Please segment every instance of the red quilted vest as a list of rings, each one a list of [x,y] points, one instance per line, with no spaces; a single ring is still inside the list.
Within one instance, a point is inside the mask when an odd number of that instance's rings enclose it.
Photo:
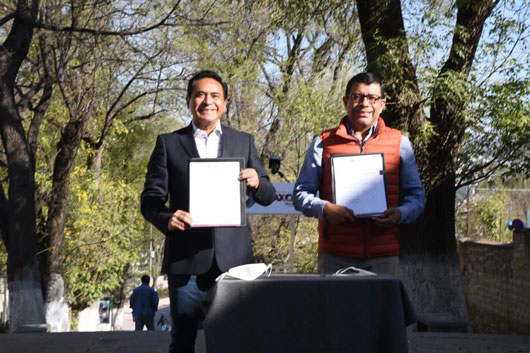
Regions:
[[[386,126],[383,120],[379,118],[375,133],[366,142],[362,150],[359,141],[348,134],[345,116],[337,128],[324,131],[320,136],[323,148],[322,163],[322,178],[320,188],[320,198],[330,201],[332,200],[331,169],[331,156],[339,154],[384,153],[386,176],[386,186],[388,207],[397,207],[399,203],[399,176],[401,135],[400,131]],[[323,253],[352,258],[362,259],[380,256],[395,256],[399,254],[399,246],[398,227],[386,228],[377,227],[370,219],[358,219],[353,224],[332,226],[324,218],[319,220],[319,244],[318,249],[319,253]]]

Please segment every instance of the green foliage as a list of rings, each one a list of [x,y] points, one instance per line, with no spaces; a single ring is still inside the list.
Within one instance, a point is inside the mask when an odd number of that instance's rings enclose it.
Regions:
[[[303,273],[307,273],[316,272],[317,258],[318,234],[315,226],[316,220],[298,216],[252,216],[253,249],[256,262],[272,263],[278,272],[287,272],[292,263],[294,272]],[[293,240],[293,226],[292,222],[294,222],[294,252],[291,253],[291,243]],[[273,234],[266,232],[270,229],[274,229]]]
[[[297,229],[297,236],[295,246],[295,256],[294,260],[295,264],[295,272],[306,273],[313,273],[317,271],[317,259],[318,237],[318,233],[316,229],[317,220],[304,217],[300,217]]]
[[[139,199],[148,158],[153,146],[156,133],[165,132],[176,125],[174,119],[161,118],[161,113],[168,110],[167,102],[175,112],[173,101],[174,85],[178,84],[179,74],[168,74],[167,68],[175,64],[172,50],[164,36],[169,29],[162,27],[156,31],[150,31],[136,37],[104,36],[83,33],[37,30],[29,55],[18,76],[17,98],[26,132],[35,121],[35,107],[40,107],[43,82],[53,82],[53,89],[49,107],[39,129],[35,162],[35,173],[38,227],[42,240],[58,240],[53,244],[42,244],[59,250],[59,255],[64,262],[64,273],[69,301],[74,311],[83,309],[93,300],[103,294],[112,295],[119,301],[132,264],[143,261],[149,241],[146,237],[145,223],[138,210]],[[99,30],[133,27],[151,23],[168,9],[159,5],[144,11],[120,11],[129,2],[88,4],[82,1],[74,5],[55,2],[43,8],[42,16],[46,23]],[[78,122],[84,140],[80,146],[72,146],[77,153],[71,170],[64,170],[70,177],[64,244],[61,238],[62,229],[51,237],[45,238],[46,225],[50,223],[49,204],[58,172],[54,165],[64,130],[68,122]],[[60,175],[63,182],[68,182],[68,176]],[[45,51],[50,61],[44,60]]]
[[[506,222],[513,219],[518,218],[524,221],[526,209],[530,206],[529,199],[530,193],[528,177],[517,177],[510,180],[504,180],[498,175],[492,182],[479,184],[468,189],[468,194],[462,201],[456,212],[456,232],[460,237],[465,236],[477,239],[482,239],[503,242],[512,242],[512,232],[506,227]]]
[[[8,255],[7,250],[3,241],[0,241],[0,273],[7,273],[7,261]]]
[[[127,275],[124,271],[128,264],[136,262],[139,258],[139,250],[144,239],[143,230],[143,221],[138,211],[129,206],[139,204],[138,186],[133,184],[127,184],[121,180],[111,179],[103,173],[100,185],[90,171],[83,167],[77,166],[72,173],[71,194],[69,202],[69,220],[66,230],[64,249],[65,263],[65,280],[70,294],[69,301],[73,308],[83,308],[97,298],[114,291],[122,286]]]
[[[530,93],[530,84],[528,80],[515,80],[496,83],[485,87],[473,86],[475,92],[472,103],[465,113],[469,122],[465,141],[460,150],[459,157],[461,163],[458,184],[463,186],[468,182],[488,177],[498,171],[504,176],[526,174],[530,173],[530,105],[529,101]]]
[[[115,129],[107,141],[108,145],[102,163],[101,176],[81,164],[75,167],[72,173],[64,250],[65,258],[65,279],[69,293],[69,301],[74,309],[81,310],[95,300],[105,295],[112,295],[119,305],[122,289],[128,282],[135,264],[146,264],[149,257],[150,230],[139,211],[140,195],[143,185],[147,164],[157,133],[161,133],[175,127],[172,120],[163,118],[146,123],[129,124],[126,129]],[[157,260],[161,256],[163,236],[154,230],[154,242]],[[81,151],[81,156],[86,156],[93,151],[84,147]],[[154,271],[159,272],[158,262],[154,262]]]
[[[464,105],[469,100],[470,94],[467,81],[466,83],[466,75],[462,73],[453,71],[446,71],[438,77],[433,89],[432,96],[432,100],[441,99],[448,102],[449,105],[459,107]]]
[[[251,219],[253,238],[253,246],[254,256],[257,262],[271,263],[275,267],[281,266],[279,267],[287,266],[287,263],[289,251],[290,235],[288,222],[291,221],[286,217],[281,218],[272,216],[252,216]],[[266,234],[263,229],[271,229],[273,234]]]

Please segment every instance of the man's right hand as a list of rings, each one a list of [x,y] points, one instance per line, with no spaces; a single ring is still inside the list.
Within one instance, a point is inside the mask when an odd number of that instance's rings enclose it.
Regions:
[[[330,224],[335,225],[347,223],[351,223],[355,221],[355,216],[354,212],[350,209],[330,202],[327,202],[324,206],[323,212],[325,218]]]
[[[185,211],[179,210],[177,210],[171,217],[169,220],[168,225],[168,231],[172,231],[177,229],[183,231],[191,227],[192,223],[192,219],[189,213]]]

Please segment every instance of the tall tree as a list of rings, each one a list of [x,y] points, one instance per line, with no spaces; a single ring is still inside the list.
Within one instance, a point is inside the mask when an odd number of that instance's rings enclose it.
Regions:
[[[10,295],[10,329],[15,330],[23,325],[44,323],[43,301],[36,254],[37,244],[35,214],[34,159],[14,97],[15,80],[23,61],[28,53],[33,36],[34,29],[31,23],[35,22],[39,4],[39,0],[20,0],[13,4],[16,8],[0,20],[2,24],[12,21],[12,25],[8,35],[0,48],[0,132],[8,170],[9,184],[6,197],[4,189],[0,187],[0,228],[3,240],[8,252],[8,284]]]
[[[47,321],[53,331],[67,330],[69,319],[67,313],[62,250],[70,176],[88,121],[98,112],[97,90],[101,87],[97,75],[105,63],[102,56],[97,58],[98,36],[128,36],[144,34],[168,23],[180,2],[173,3],[171,10],[161,6],[162,21],[149,25],[160,13],[138,10],[132,14],[113,7],[112,3],[89,3],[84,1],[66,4],[61,1],[47,1],[39,11],[39,1],[14,1],[1,10],[7,14],[0,20],[0,25],[12,24],[9,34],[0,50],[0,125],[9,185],[7,196],[2,188],[0,195],[1,220],[0,225],[3,239],[9,254],[8,268],[11,303],[10,330],[16,330],[20,325],[43,322],[42,302],[43,293],[36,284],[40,278],[35,272],[37,247],[35,214],[37,209],[40,218],[42,279]],[[39,189],[37,194],[44,196],[37,208],[35,202],[35,154],[37,150],[39,130],[53,93],[59,93],[65,114],[57,114],[55,124],[62,127],[56,149],[49,161],[53,165],[50,190]],[[107,130],[111,127],[113,118],[140,97],[150,93],[138,94],[136,99],[124,94],[132,85],[129,80],[111,106],[105,125]],[[40,50],[37,61],[27,60],[35,28],[58,33],[52,36],[40,31],[39,44],[32,47]],[[28,107],[32,112],[29,124],[25,125],[20,110]],[[28,69],[26,77],[16,84],[23,62]],[[141,115],[145,118],[155,115],[150,113]],[[129,53],[136,51],[129,45]],[[27,136],[24,127],[29,125]],[[129,103],[117,104],[127,99]],[[131,6],[125,2],[119,6]],[[66,116],[65,121],[61,121],[61,116]]]
[[[102,36],[98,34],[75,33],[63,33],[57,32],[47,46],[53,48],[54,66],[50,69],[55,75],[60,98],[56,102],[66,113],[53,161],[52,184],[46,201],[47,215],[42,236],[42,260],[46,319],[52,331],[67,331],[69,326],[68,303],[64,277],[64,265],[65,255],[63,251],[71,175],[82,140],[89,144],[89,165],[96,179],[101,182],[101,161],[106,139],[119,122],[149,119],[162,111],[155,102],[152,111],[141,114],[135,111],[143,100],[145,107],[149,105],[148,99],[163,91],[159,76],[151,77],[157,71],[158,59],[169,47],[157,48],[152,55],[138,55],[139,50],[132,45],[132,40],[127,41],[115,36]],[[67,16],[74,19],[74,25],[85,27],[90,25],[104,31],[113,18],[115,9],[112,5],[102,4],[96,7],[89,6],[76,8]],[[64,13],[56,12],[50,16],[44,16],[60,23]],[[118,60],[114,57],[119,53],[130,60]],[[93,135],[98,135],[96,140],[90,137],[89,128]],[[94,204],[102,203],[103,196]],[[60,126],[60,119],[56,119],[56,124]]]
[[[402,3],[398,0],[385,0],[371,1],[357,0],[357,4],[369,70],[381,73],[387,86],[389,106],[383,117],[393,126],[398,127],[409,133],[415,145],[417,160],[427,193],[427,203],[423,214],[417,222],[410,226],[402,227],[401,237],[402,249],[402,260],[401,273],[419,312],[449,312],[462,316],[468,316],[461,290],[454,229],[455,221],[455,197],[459,151],[465,139],[465,132],[470,123],[463,117],[470,96],[468,91],[469,77],[485,24],[498,2],[493,0],[482,0],[456,1],[454,5],[456,12],[452,43],[444,64],[439,70],[430,89],[429,115],[425,113],[425,103],[418,84],[417,69],[410,56],[409,44],[402,15]]]

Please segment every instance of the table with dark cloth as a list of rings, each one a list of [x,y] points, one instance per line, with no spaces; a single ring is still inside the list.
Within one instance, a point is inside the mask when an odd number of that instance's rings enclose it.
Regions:
[[[206,295],[202,304],[205,312],[204,328],[208,353],[275,353],[300,352],[315,353],[364,352],[368,353],[389,352],[408,352],[406,327],[415,321],[414,309],[400,280],[394,277],[384,275],[370,276],[341,276],[310,274],[279,274],[268,277],[263,275],[254,281],[237,280],[227,276],[216,284]]]

